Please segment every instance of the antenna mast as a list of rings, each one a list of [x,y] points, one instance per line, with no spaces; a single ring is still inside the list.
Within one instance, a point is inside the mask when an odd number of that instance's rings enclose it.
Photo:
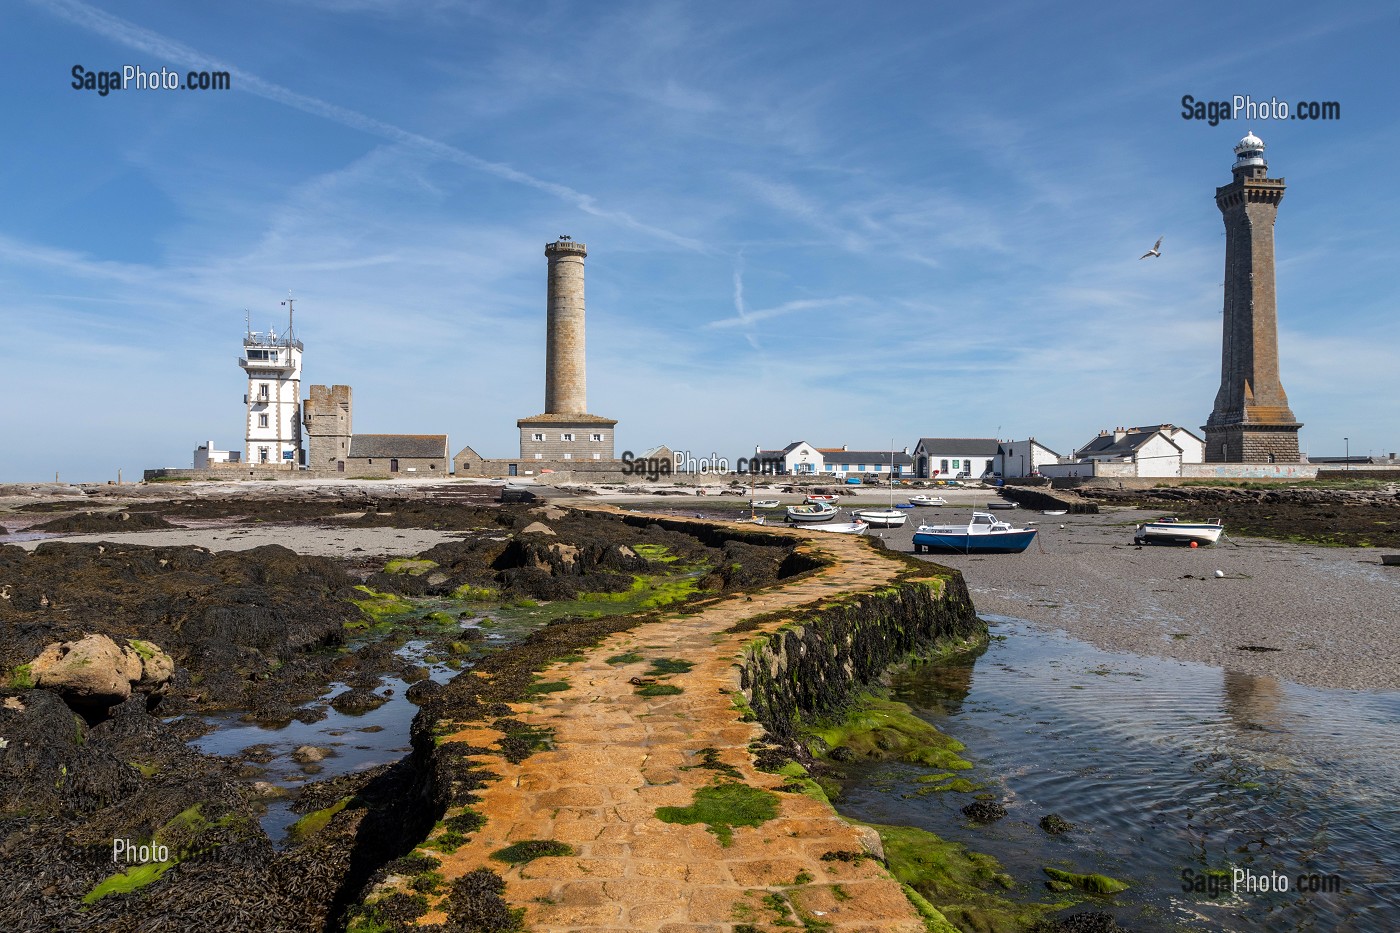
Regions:
[[[295,339],[294,334],[294,299],[290,289],[288,299],[280,303],[288,308],[289,316],[289,323],[287,333],[287,338],[289,343]]]

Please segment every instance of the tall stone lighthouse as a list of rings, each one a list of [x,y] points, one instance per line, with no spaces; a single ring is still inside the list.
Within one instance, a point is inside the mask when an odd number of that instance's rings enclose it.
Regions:
[[[1285,189],[1284,178],[1268,178],[1263,141],[1250,132],[1234,148],[1233,182],[1216,190],[1216,202],[1223,216],[1226,238],[1221,381],[1212,412],[1204,427],[1206,462],[1298,462],[1300,457],[1298,433],[1301,426],[1292,412],[1279,377],[1274,256],[1274,223]]]
[[[587,413],[586,384],[584,262],[587,255],[586,245],[563,235],[544,249],[548,264],[547,285],[547,317],[544,413],[519,420],[521,460],[530,461],[613,461],[615,420]]]

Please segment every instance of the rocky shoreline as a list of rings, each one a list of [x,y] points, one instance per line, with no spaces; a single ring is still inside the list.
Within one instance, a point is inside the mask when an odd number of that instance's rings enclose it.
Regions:
[[[156,525],[156,521],[110,517],[145,514],[174,525],[189,519],[264,526],[274,513],[284,534],[341,539],[340,559],[302,555],[277,544],[214,552],[198,546],[52,540],[0,547],[0,697],[0,920],[18,930],[338,930],[365,882],[425,836],[454,792],[427,726],[415,732],[413,753],[395,764],[304,786],[292,808],[303,815],[281,852],[258,824],[262,804],[257,755],[234,760],[199,754],[186,743],[204,729],[201,717],[220,710],[244,710],[248,719],[274,725],[326,715],[313,701],[335,679],[352,687],[331,702],[339,710],[384,701],[374,690],[386,673],[416,682],[409,696],[439,710],[453,691],[429,680],[393,652],[407,638],[425,639],[442,654],[495,671],[496,690],[523,678],[563,644],[634,624],[632,593],[663,603],[767,583],[801,568],[787,560],[793,544],[773,536],[707,541],[650,523],[550,507],[477,506],[450,496],[360,500],[354,512],[339,497],[278,500],[154,500],[101,511],[45,507],[1,516],[40,514],[66,531]],[[105,680],[122,679],[138,645],[172,661],[159,689],[81,697],[34,670],[47,651],[70,656],[91,639],[102,639],[104,650],[83,657],[86,668],[109,665]],[[475,617],[488,594],[493,605],[577,606],[588,614],[554,618],[516,648],[492,653],[455,614],[412,608],[460,603]],[[432,547],[391,561],[356,553],[357,534],[425,526],[444,536]],[[169,857],[157,863],[113,863],[114,839],[160,848]],[[176,528],[146,533],[210,533]],[[144,677],[138,660],[133,689]]]

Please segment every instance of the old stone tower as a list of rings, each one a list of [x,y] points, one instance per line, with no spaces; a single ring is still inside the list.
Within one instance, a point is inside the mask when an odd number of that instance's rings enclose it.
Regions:
[[[315,471],[343,471],[353,434],[352,407],[352,391],[349,385],[311,385],[309,396],[303,404],[303,414],[308,440],[308,469]]]
[[[1216,190],[1216,202],[1223,216],[1226,234],[1226,257],[1224,291],[1222,373],[1214,408],[1204,427],[1206,462],[1298,462],[1300,458],[1298,432],[1301,426],[1292,412],[1279,378],[1274,258],[1274,222],[1286,187],[1282,178],[1268,178],[1263,141],[1250,133],[1236,145],[1232,182]]]
[[[521,458],[527,460],[560,461],[569,460],[614,460],[614,433],[616,421],[587,413],[586,394],[584,261],[587,254],[585,244],[562,237],[544,248],[548,262],[545,394],[545,413],[519,420]]]

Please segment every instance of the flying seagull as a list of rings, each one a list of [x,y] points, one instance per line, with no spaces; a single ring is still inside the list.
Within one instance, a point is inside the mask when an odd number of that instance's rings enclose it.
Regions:
[[[1153,247],[1139,259],[1147,259],[1150,256],[1161,257],[1160,248],[1162,243],[1163,237],[1159,237]]]

